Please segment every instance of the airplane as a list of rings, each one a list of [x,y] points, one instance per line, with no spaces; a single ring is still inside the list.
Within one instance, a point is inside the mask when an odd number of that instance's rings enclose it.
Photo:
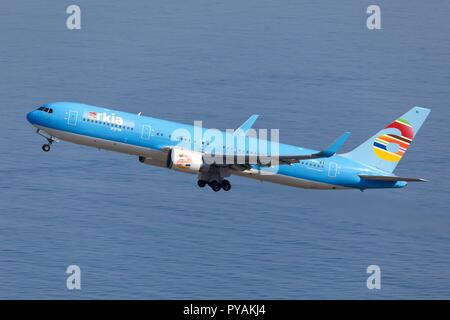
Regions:
[[[232,142],[241,137],[245,143],[243,147],[223,145],[219,151],[208,152],[208,147],[212,140],[202,138],[206,128],[190,125],[144,116],[140,113],[133,114],[80,103],[68,102],[56,102],[43,105],[27,114],[27,119],[47,141],[42,147],[43,152],[48,152],[54,142],[61,140],[106,150],[110,150],[136,156],[141,163],[193,174],[197,174],[197,185],[202,188],[207,185],[215,192],[222,190],[227,191],[231,190],[231,182],[225,178],[235,175],[301,188],[329,190],[354,189],[359,190],[389,188],[403,188],[410,182],[425,182],[425,179],[396,176],[393,172],[421,127],[431,110],[426,108],[414,107],[406,113],[392,122],[369,139],[349,152],[338,154],[339,150],[351,134],[346,132],[327,148],[319,151],[276,142],[270,149],[279,150],[271,156],[258,145],[264,141],[248,134],[259,115],[253,115],[234,132],[221,133]],[[177,134],[180,130],[188,134],[187,137]],[[200,138],[195,139],[195,135],[200,129]],[[256,149],[250,149],[250,145],[257,145]],[[232,161],[217,161],[225,158]]]

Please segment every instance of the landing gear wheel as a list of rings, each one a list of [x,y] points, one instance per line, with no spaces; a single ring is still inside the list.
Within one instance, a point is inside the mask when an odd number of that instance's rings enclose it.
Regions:
[[[220,183],[216,181],[211,181],[209,185],[214,192],[216,192],[220,191],[221,187],[221,184]]]
[[[198,180],[197,183],[200,188],[202,188],[206,186],[207,182],[204,180]]]
[[[41,133],[41,130],[39,129],[37,129],[36,133],[44,138],[48,141],[48,143],[43,145],[42,148],[43,151],[45,152],[49,152],[51,148],[52,143],[56,141],[58,141],[52,136],[50,136],[50,137],[45,134]]]
[[[229,191],[231,189],[231,185],[229,181],[225,179],[222,182],[221,186],[224,191]]]

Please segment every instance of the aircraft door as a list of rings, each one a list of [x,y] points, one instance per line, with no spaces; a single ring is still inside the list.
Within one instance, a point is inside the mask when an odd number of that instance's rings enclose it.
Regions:
[[[142,128],[142,132],[141,136],[143,140],[149,140],[151,135],[151,127],[148,125],[143,125]]]
[[[337,176],[337,164],[333,162],[330,162],[329,165],[328,175],[329,177],[333,177],[333,178]]]
[[[71,111],[73,110],[69,111],[69,114],[67,119],[68,123],[68,125],[75,126],[76,126],[77,122],[78,112],[76,111]]]

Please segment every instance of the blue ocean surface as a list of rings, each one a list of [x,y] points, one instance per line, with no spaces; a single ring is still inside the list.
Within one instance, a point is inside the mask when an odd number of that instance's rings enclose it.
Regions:
[[[449,126],[450,108],[450,1],[376,1],[381,8],[382,30],[367,30],[367,8],[373,1],[166,0],[92,1],[43,1],[8,0],[0,2],[0,299],[111,299],[411,299],[450,298]],[[410,184],[406,189],[355,191],[314,191],[232,177],[233,188],[229,193],[197,188],[195,176],[139,163],[136,157],[60,142],[47,154],[40,150],[44,141],[26,121],[26,113],[44,103],[55,101],[77,101],[191,124],[200,119],[207,128],[237,128],[251,113],[260,114],[256,128],[279,128],[281,142],[317,149],[329,145],[341,132],[353,132],[343,151],[354,148],[415,105],[433,110],[397,169],[397,175],[427,178],[429,183]],[[71,4],[79,4],[82,14],[82,30],[66,29],[66,8]],[[73,263],[81,268],[81,290],[66,289],[66,268]],[[369,290],[366,285],[368,265],[381,267],[381,290]]]

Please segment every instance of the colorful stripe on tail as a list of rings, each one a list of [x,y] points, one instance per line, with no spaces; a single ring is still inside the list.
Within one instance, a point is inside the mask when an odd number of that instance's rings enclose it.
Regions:
[[[414,137],[414,131],[410,123],[404,119],[400,118],[385,127],[385,129],[394,128],[400,130],[401,136],[393,134],[384,134],[376,138],[373,145],[373,149],[376,155],[381,159],[392,162],[399,162],[405,153],[408,148]]]

